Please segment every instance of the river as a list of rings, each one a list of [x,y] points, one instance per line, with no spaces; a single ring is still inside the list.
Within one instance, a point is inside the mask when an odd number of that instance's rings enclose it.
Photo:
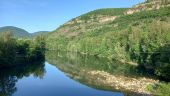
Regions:
[[[34,64],[28,64],[24,66],[15,67],[13,68],[0,70],[0,96],[124,96],[126,92],[123,90],[117,90],[112,87],[105,86],[105,84],[100,84],[97,79],[101,77],[90,77],[87,73],[95,70],[109,73],[119,75],[126,75],[134,77],[139,76],[138,72],[136,72],[135,67],[127,64],[118,64],[115,62],[111,62],[105,58],[100,58],[92,56],[83,55],[71,53],[53,52],[47,52],[46,57],[46,61],[33,63]]]

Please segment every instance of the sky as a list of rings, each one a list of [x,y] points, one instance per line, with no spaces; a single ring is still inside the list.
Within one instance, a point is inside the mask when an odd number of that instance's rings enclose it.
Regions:
[[[90,11],[103,8],[127,8],[144,1],[145,0],[0,0],[0,27],[7,26],[13,26],[21,28],[31,33],[39,31],[52,31],[56,29],[61,25],[74,18]]]

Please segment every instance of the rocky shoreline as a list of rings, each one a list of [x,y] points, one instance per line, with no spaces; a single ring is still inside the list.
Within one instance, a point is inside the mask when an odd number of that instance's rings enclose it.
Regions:
[[[152,79],[143,77],[134,78],[130,77],[122,76],[116,76],[112,75],[109,73],[102,71],[90,71],[86,74],[88,74],[88,78],[96,78],[95,81],[96,82],[101,85],[105,86],[112,87],[117,90],[121,90],[123,89],[127,91],[136,93],[141,94],[137,96],[152,96],[152,94],[151,93],[147,91],[147,87],[148,85],[157,83],[160,81]]]
[[[155,80],[155,79],[143,76],[130,75],[120,74],[113,74],[105,71],[92,69],[86,68],[85,67],[81,68],[80,66],[65,64],[57,67],[64,72],[67,76],[73,79],[89,86],[93,87],[97,89],[108,90],[116,92],[116,91],[119,92],[119,91],[123,93],[126,96],[152,96],[152,95],[147,89],[148,85],[154,85],[159,83],[159,80]]]

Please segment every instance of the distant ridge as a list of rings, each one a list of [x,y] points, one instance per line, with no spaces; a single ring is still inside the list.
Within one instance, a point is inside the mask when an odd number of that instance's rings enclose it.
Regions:
[[[11,32],[14,36],[14,37],[21,38],[29,38],[30,36],[29,32],[28,32],[25,30],[17,27],[11,26],[6,26],[4,27],[0,27],[0,34],[7,32]]]
[[[33,37],[41,35],[45,36],[46,35],[51,31],[39,31],[37,32],[31,33],[30,36]]]
[[[0,35],[6,32],[11,32],[15,38],[29,38],[34,37],[40,35],[45,35],[50,31],[37,31],[39,32],[30,33],[27,31],[23,29],[17,27],[11,26],[3,26],[5,27],[0,27]]]

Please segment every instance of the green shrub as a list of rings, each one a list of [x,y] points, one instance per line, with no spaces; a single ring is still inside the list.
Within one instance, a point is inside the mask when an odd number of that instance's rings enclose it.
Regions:
[[[12,38],[12,34],[7,32],[8,33],[4,33],[4,34],[0,36],[0,67],[3,66],[8,66],[13,64],[15,60],[16,52],[16,42],[14,38]]]
[[[9,33],[5,33],[4,35],[1,35],[0,40],[0,67],[4,67],[13,66],[17,64],[26,63],[37,61],[45,59],[45,41],[44,37],[39,36],[32,40],[30,39],[15,39],[11,37],[13,36]]]
[[[149,85],[147,88],[153,95],[158,96],[170,96],[170,83],[159,83],[161,84]]]

